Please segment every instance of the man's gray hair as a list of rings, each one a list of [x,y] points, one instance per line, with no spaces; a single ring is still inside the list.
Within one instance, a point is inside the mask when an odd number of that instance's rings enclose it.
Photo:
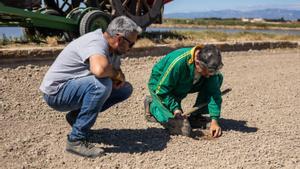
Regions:
[[[134,21],[129,18],[125,16],[120,16],[115,18],[114,18],[110,23],[107,28],[106,31],[110,36],[115,36],[117,34],[121,34],[126,37],[128,37],[128,33],[129,34],[133,32],[137,32],[139,35],[142,31],[141,27],[138,26]]]

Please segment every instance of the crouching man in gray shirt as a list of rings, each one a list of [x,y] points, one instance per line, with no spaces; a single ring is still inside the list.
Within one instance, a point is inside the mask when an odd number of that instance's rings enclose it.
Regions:
[[[83,156],[90,157],[102,156],[104,153],[103,149],[94,146],[88,142],[89,133],[96,120],[98,113],[103,111],[115,104],[125,100],[131,95],[133,89],[130,83],[125,81],[125,77],[120,67],[120,55],[124,54],[133,46],[137,39],[138,34],[143,30],[130,19],[124,16],[121,16],[114,19],[109,25],[106,31],[102,33],[101,29],[91,32],[75,40],[65,47],[56,59],[46,74],[39,89],[44,93],[44,99],[49,106],[58,111],[69,111],[66,115],[67,122],[72,126],[72,130],[68,136],[66,150],[69,152]]]

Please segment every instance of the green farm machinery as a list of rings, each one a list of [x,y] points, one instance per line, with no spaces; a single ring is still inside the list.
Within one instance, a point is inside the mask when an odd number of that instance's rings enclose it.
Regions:
[[[68,41],[69,41],[82,35],[98,28],[106,29],[111,19],[118,16],[125,15],[131,18],[140,26],[144,29],[152,23],[157,23],[161,22],[164,4],[172,0],[42,0],[26,0],[22,1],[14,0],[0,0],[0,26],[17,26],[24,27],[27,34],[31,35],[46,36],[63,36]]]

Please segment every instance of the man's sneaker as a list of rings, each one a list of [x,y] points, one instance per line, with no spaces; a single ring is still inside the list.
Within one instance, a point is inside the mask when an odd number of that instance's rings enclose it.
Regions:
[[[157,121],[150,112],[150,104],[152,101],[152,97],[148,95],[147,95],[144,100],[144,104],[145,118],[148,122],[157,122]]]
[[[82,140],[74,141],[70,141],[68,138],[67,140],[66,151],[70,152],[71,153],[85,157],[90,157],[92,158],[104,156],[105,154],[103,149],[98,147],[95,147],[93,144],[86,141],[80,141]]]
[[[188,119],[192,128],[197,128],[204,129],[208,128],[210,122],[210,118],[209,117],[205,117],[201,115],[196,115],[198,116],[190,116]]]
[[[79,112],[77,111],[70,111],[72,112],[68,112],[66,115],[66,120],[69,124],[71,126],[71,128],[76,121],[76,117],[77,118]]]

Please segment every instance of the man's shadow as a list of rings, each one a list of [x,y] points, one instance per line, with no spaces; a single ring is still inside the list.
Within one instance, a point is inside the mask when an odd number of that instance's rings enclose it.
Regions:
[[[247,121],[240,120],[226,119],[221,118],[219,121],[219,124],[222,129],[222,131],[236,131],[244,133],[250,133],[255,132],[259,129],[255,127],[251,127],[247,126]],[[206,136],[204,132],[203,133],[203,129],[209,129],[209,126],[207,126],[203,128],[199,130],[200,129],[193,130],[192,137],[193,138],[195,139],[206,138]]]
[[[161,128],[148,128],[146,129],[100,129],[92,131],[92,136],[90,141],[94,143],[105,144],[105,151],[111,153],[121,153],[119,152],[128,153],[142,153],[150,151],[160,151],[166,148],[166,144],[170,139],[170,135],[165,129]],[[236,131],[246,133],[256,132],[258,129],[255,127],[247,127],[247,121],[228,119],[220,119],[220,123],[223,131]],[[203,132],[199,130],[194,132],[192,137],[196,138],[200,138],[205,136]]]
[[[102,143],[108,145],[104,148],[106,152],[115,153],[123,152],[124,153],[142,153],[150,151],[160,151],[165,148],[167,143],[170,139],[168,132],[162,128],[149,128],[145,129],[102,129],[94,130],[90,141],[94,143]]]
[[[246,133],[250,133],[255,132],[259,129],[255,127],[251,127],[247,126],[247,121],[240,120],[226,119],[222,119],[224,118],[220,119],[220,124],[222,128],[223,131],[232,131],[230,130]]]

